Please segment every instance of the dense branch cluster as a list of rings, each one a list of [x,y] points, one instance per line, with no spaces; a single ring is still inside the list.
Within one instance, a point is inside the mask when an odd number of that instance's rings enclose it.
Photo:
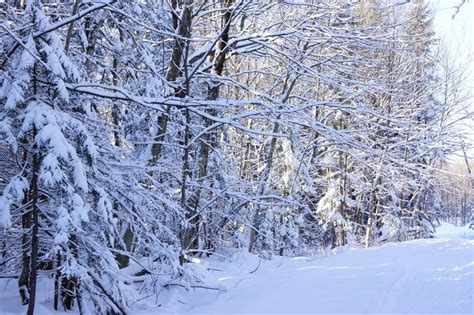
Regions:
[[[250,0],[89,1],[7,0],[0,4],[0,87],[0,275],[18,277],[20,298],[33,314],[38,276],[55,279],[54,308],[77,309],[82,313],[127,313],[139,297],[156,294],[171,283],[192,287],[201,281],[189,266],[193,256],[220,253],[229,248],[244,247],[260,256],[312,254],[323,248],[355,244],[370,245],[430,236],[442,208],[436,168],[456,147],[458,134],[452,113],[461,102],[450,87],[451,77],[443,81],[436,53],[430,13],[424,0],[394,3],[383,0],[254,1]]]

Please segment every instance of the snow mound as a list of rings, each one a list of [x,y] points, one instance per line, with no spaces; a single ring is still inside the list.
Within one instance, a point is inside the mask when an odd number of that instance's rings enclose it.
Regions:
[[[456,226],[448,223],[442,222],[440,226],[436,228],[436,231],[435,236],[438,238],[452,238],[465,239],[469,239],[473,240],[474,238],[474,229],[469,228],[469,224],[464,226]]]

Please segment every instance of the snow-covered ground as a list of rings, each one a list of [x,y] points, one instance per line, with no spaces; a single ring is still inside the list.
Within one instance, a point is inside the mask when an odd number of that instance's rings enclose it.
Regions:
[[[459,227],[451,224],[446,223],[442,223],[436,230],[436,237],[439,238],[447,238],[470,239],[474,239],[474,229],[469,228],[469,225]]]
[[[392,243],[371,249],[346,248],[336,254],[321,258],[292,258],[276,257],[268,262],[242,251],[233,252],[230,260],[215,257],[198,260],[194,267],[205,276],[207,284],[221,290],[192,289],[188,292],[179,287],[163,291],[158,298],[159,307],[153,306],[146,300],[138,302],[135,307],[143,310],[132,313],[142,315],[165,313],[221,314],[226,313],[264,313],[268,314],[283,313],[331,313],[370,314],[391,313],[418,314],[474,314],[474,231],[467,228],[443,224],[438,230],[437,238],[416,240],[402,243]],[[14,283],[8,284],[0,279],[0,315],[22,313]],[[38,314],[47,314],[49,300],[43,302]],[[45,300],[51,295],[44,294]]]
[[[164,311],[186,313],[265,313],[269,314],[282,313],[341,313],[376,314],[385,313],[474,314],[474,240],[474,231],[466,227],[457,227],[444,223],[438,230],[437,238],[417,240],[403,243],[393,243],[370,249],[346,249],[341,253],[318,259],[277,257],[271,261],[260,261],[257,257],[241,252],[234,253],[230,262],[217,259],[202,260],[203,269],[211,269],[207,281],[222,286],[227,292],[219,292],[197,289],[190,296],[177,289],[168,299],[175,302],[160,309]]]

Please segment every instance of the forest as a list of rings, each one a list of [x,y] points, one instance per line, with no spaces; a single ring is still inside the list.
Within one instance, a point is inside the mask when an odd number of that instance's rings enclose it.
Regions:
[[[0,6],[0,277],[17,283],[17,295],[29,314],[34,314],[38,280],[48,278],[55,285],[50,297],[54,310],[74,310],[82,314],[132,314],[135,300],[152,296],[172,286],[212,288],[192,266],[196,258],[224,255],[230,249],[240,248],[267,261],[277,256],[296,257],[351,244],[363,247],[430,237],[441,220],[468,224],[474,207],[474,180],[471,173],[470,138],[463,125],[473,116],[469,91],[464,84],[466,74],[441,45],[433,29],[433,15],[427,1],[353,0],[60,0],[2,0]]]

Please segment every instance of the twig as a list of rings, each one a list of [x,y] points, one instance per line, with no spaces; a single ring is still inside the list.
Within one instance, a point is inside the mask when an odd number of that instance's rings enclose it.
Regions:
[[[261,264],[261,258],[259,258],[259,261],[257,267],[248,274],[252,274],[256,272],[259,268]]]
[[[210,290],[221,291],[226,292],[226,290],[222,288],[217,287],[213,287],[201,285],[190,285],[188,286],[194,289],[203,289]],[[165,284],[164,283],[163,287],[167,288],[171,286],[179,286],[184,288],[189,287],[184,284],[173,282]]]

